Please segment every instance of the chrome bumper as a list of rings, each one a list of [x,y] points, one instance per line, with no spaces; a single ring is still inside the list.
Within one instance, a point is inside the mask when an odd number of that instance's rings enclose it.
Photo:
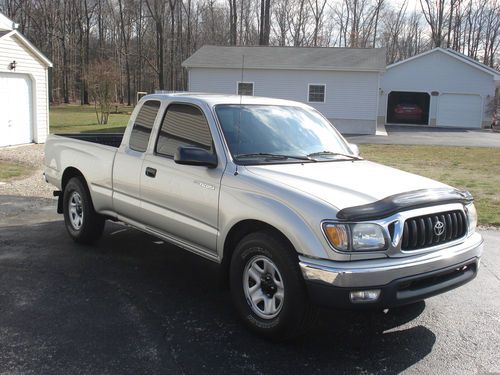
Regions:
[[[479,259],[483,250],[483,240],[480,234],[475,233],[462,243],[435,252],[412,256],[347,262],[338,262],[327,260],[315,259],[299,255],[299,264],[305,280],[337,287],[352,288],[383,286],[395,280],[441,269],[473,259]]]

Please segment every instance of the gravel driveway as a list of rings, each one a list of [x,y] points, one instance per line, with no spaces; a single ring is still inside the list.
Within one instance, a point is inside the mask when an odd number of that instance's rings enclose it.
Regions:
[[[43,168],[44,148],[44,144],[31,144],[16,147],[0,148],[0,160],[24,164],[32,168],[32,172],[28,177],[12,180],[8,182],[4,182],[0,181],[0,195],[9,195],[30,197],[53,198],[52,191],[55,189],[50,185],[46,183],[43,177]]]

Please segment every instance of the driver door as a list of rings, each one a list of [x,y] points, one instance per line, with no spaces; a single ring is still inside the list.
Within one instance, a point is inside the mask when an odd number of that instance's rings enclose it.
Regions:
[[[218,208],[220,183],[224,167],[222,162],[215,168],[209,168],[202,166],[183,165],[175,163],[173,157],[179,146],[190,146],[202,148],[215,154],[215,149],[208,121],[202,110],[196,106],[184,103],[174,103],[169,105],[161,123],[154,150],[145,157],[142,167],[141,180],[141,194],[144,222],[152,229],[166,236],[200,250],[215,255],[218,230]]]

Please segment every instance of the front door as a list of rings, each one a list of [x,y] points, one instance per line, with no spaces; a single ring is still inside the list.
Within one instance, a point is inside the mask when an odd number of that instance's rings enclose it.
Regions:
[[[224,167],[220,161],[217,168],[210,168],[199,166],[180,165],[174,162],[173,157],[179,146],[189,146],[202,148],[215,154],[214,144],[207,119],[202,110],[194,105],[175,103],[168,106],[159,131],[154,153],[146,156],[142,167],[141,180],[141,192],[144,221],[150,228],[198,250],[214,255],[216,251],[216,243],[218,231],[218,204],[220,183]]]

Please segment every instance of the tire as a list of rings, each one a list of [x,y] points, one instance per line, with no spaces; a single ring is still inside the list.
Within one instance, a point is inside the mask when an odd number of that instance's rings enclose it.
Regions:
[[[247,235],[239,242],[233,254],[230,265],[229,276],[231,293],[234,305],[240,317],[250,330],[265,338],[279,341],[289,339],[301,335],[307,326],[311,310],[303,278],[298,265],[298,260],[294,249],[286,242],[271,232],[262,231]]]
[[[105,221],[104,217],[96,213],[94,209],[90,194],[83,178],[77,177],[72,177],[65,187],[63,198],[63,209],[65,225],[68,233],[75,242],[83,244],[91,244],[97,241],[102,234],[104,227]]]

